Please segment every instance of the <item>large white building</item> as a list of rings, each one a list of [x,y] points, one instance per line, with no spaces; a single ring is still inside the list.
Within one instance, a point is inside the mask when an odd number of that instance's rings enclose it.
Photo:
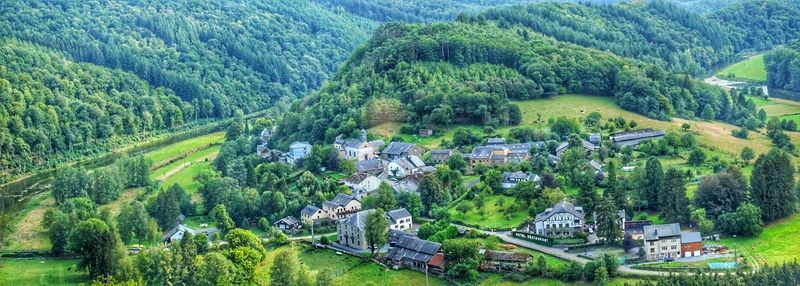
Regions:
[[[386,213],[389,223],[389,229],[400,230],[408,230],[412,228],[412,215],[404,208],[393,210]]]
[[[375,176],[367,173],[356,173],[343,180],[345,185],[351,188],[353,196],[360,200],[369,193],[378,189],[382,181],[382,180]]]
[[[582,230],[585,224],[585,215],[582,207],[577,207],[567,201],[563,201],[544,211],[544,212],[537,215],[531,227],[533,233],[540,235],[558,237],[569,237],[574,235]]]
[[[340,153],[340,158],[359,161],[370,160],[376,158],[380,152],[380,148],[385,144],[383,140],[368,141],[366,130],[362,129],[360,132],[360,137],[351,139],[343,139],[341,135],[336,138],[334,145]]]
[[[654,260],[658,260],[668,258],[681,258],[681,233],[680,226],[677,222],[672,224],[652,225],[644,226],[644,245],[647,255],[647,259]]]

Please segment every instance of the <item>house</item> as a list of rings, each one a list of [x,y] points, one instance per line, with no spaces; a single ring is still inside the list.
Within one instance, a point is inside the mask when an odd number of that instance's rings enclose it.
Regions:
[[[533,143],[530,142],[526,143],[506,144],[502,146],[508,149],[508,153],[506,163],[520,163],[529,160],[531,151],[534,148],[539,148]]]
[[[386,256],[386,263],[395,269],[406,268],[438,276],[443,274],[444,258],[440,251],[442,244],[421,239],[411,236],[400,236]]]
[[[449,160],[450,156],[453,155],[453,151],[450,149],[435,149],[430,151],[430,161],[436,164],[443,163]]]
[[[567,201],[563,201],[537,215],[534,220],[532,232],[539,235],[558,237],[570,237],[581,231],[585,224],[585,215],[582,207],[577,207]]]
[[[436,170],[433,166],[427,166],[418,156],[410,155],[412,156],[403,157],[392,161],[387,164],[386,169],[386,173],[392,176],[397,178],[401,178],[419,173],[426,173],[431,172]]]
[[[702,255],[702,238],[700,232],[685,232],[681,234],[681,257],[696,257]]]
[[[306,157],[310,154],[312,147],[308,142],[302,141],[304,142],[296,141],[291,144],[289,148],[290,148],[289,155],[295,160],[302,159]]]
[[[395,193],[410,192],[417,192],[418,188],[424,174],[413,174],[415,175],[408,176],[398,181],[390,181],[390,184]]]
[[[334,147],[336,147],[340,154],[340,158],[359,161],[368,160],[376,158],[380,149],[384,144],[383,140],[368,141],[366,130],[362,129],[360,132],[360,138],[344,139],[341,135],[337,136],[334,142]]]
[[[411,229],[412,225],[412,217],[410,213],[404,208],[388,211],[386,214],[389,224],[389,230],[406,230]]]
[[[601,135],[598,133],[592,133],[589,135],[589,139],[588,141],[596,146],[600,146],[601,142]]]
[[[603,168],[603,164],[594,160],[590,160],[588,164],[595,172],[598,182],[604,179],[604,173],[602,169]]]
[[[487,145],[505,145],[506,143],[506,142],[505,138],[499,137],[494,137],[496,138],[491,138],[487,139]]]
[[[372,159],[359,161],[355,162],[355,166],[358,173],[368,173],[373,175],[377,175],[381,173],[384,168],[382,159],[377,158],[376,159]]]
[[[367,217],[369,214],[375,212],[374,208],[357,212],[346,218],[336,222],[336,226],[338,239],[338,243],[353,248],[360,250],[368,247],[367,241],[365,237],[365,229]]]
[[[310,224],[314,222],[319,220],[328,218],[328,213],[317,207],[312,205],[306,205],[301,211],[301,219],[303,223]]]
[[[361,211],[361,203],[359,200],[352,196],[340,193],[332,200],[323,202],[322,207],[322,211],[327,213],[328,218],[335,220],[345,218],[356,212]]]
[[[420,129],[418,133],[420,137],[431,137],[433,134],[433,130],[431,129]]]
[[[165,244],[170,244],[174,242],[178,242],[183,239],[183,238],[187,232],[195,236],[200,235],[204,235],[210,241],[212,238],[213,234],[219,232],[219,229],[214,227],[210,228],[198,229],[193,229],[188,227],[183,224],[178,224],[177,226],[167,231],[163,237]]]
[[[420,157],[424,151],[424,149],[415,144],[400,142],[391,142],[388,146],[381,151],[381,158],[388,160],[395,160],[411,156]]]
[[[272,129],[268,128],[264,128],[260,134],[260,141],[263,143],[267,143],[271,137],[272,135]]]
[[[479,268],[481,271],[498,272],[522,272],[526,270],[527,265],[531,260],[531,256],[527,254],[515,252],[496,251],[481,249],[479,252],[483,255],[484,258],[481,262]]]
[[[371,192],[378,189],[382,181],[377,177],[373,175],[366,173],[355,173],[342,181],[346,186],[350,187],[353,193],[357,199],[362,199],[366,195]]]
[[[473,149],[471,153],[467,155],[468,167],[470,173],[476,165],[494,166],[525,161],[530,159],[530,150],[535,146],[531,143],[523,143],[517,144],[490,145],[477,147]]]
[[[387,244],[388,242],[390,248],[395,246],[395,245],[400,239],[401,238],[407,236],[415,237],[415,235],[398,229],[392,229],[390,228],[388,232],[388,237]]]
[[[599,146],[597,146],[588,141],[584,140],[585,139],[580,139],[581,147],[584,147],[583,148],[587,154],[591,152],[595,151],[599,149]],[[556,157],[560,158],[566,150],[570,148],[569,142],[561,142],[557,147],[555,151],[556,153]]]
[[[292,216],[288,216],[286,217],[281,219],[275,222],[274,225],[276,227],[282,231],[287,232],[289,232],[297,228],[301,228],[301,225],[299,220]]]
[[[652,225],[644,226],[644,238],[645,242],[644,246],[647,254],[647,259],[652,260],[658,260],[668,258],[677,258],[681,257],[681,233],[680,226],[677,222],[672,224]]]
[[[659,139],[665,137],[665,131],[661,130],[643,129],[644,130],[639,130],[627,132],[622,132],[613,134],[610,138],[611,142],[620,148],[627,147],[629,146],[633,148],[637,147],[642,141]]]
[[[634,220],[632,221],[626,221],[623,225],[625,234],[631,236],[633,240],[644,240],[644,227],[647,226],[652,225],[652,222],[649,220]]]
[[[527,182],[531,181],[534,182],[538,182],[541,180],[539,176],[528,172],[516,171],[518,172],[503,172],[503,178],[502,187],[506,189],[514,188],[518,184],[522,182]]]

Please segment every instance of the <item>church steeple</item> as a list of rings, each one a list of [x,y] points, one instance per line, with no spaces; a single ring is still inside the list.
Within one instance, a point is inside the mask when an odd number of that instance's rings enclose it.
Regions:
[[[366,130],[362,128],[360,131],[360,140],[363,142],[367,142],[368,138],[367,140],[367,132]]]

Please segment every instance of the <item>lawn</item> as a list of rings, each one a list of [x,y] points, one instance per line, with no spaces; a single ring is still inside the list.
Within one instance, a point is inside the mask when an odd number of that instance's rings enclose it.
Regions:
[[[792,120],[794,121],[798,124],[800,124],[800,113],[796,113],[796,114],[785,115],[780,117],[781,120]],[[799,106],[798,108],[800,108]]]
[[[185,190],[187,194],[191,196],[197,192],[200,186],[199,183],[194,181],[194,176],[205,170],[208,170],[212,168],[212,163],[210,159],[209,161],[194,162],[177,172],[173,174],[162,182],[161,185],[164,188],[168,188],[174,184],[178,184]]]
[[[209,146],[224,142],[224,132],[217,132],[189,139],[172,144],[147,153],[145,156],[149,159],[153,161],[153,163],[157,165],[162,162],[167,161],[180,156],[189,152],[192,152],[199,149],[205,149],[204,146]]]
[[[459,221],[465,224],[478,226],[485,229],[496,228],[508,229],[516,227],[523,223],[528,216],[527,209],[521,209],[506,215],[504,210],[514,204],[515,198],[510,196],[502,195],[483,195],[484,205],[482,208],[474,208],[464,214],[456,210],[458,204],[450,208],[448,212],[451,218],[455,221]],[[498,202],[502,200],[502,207]]]
[[[403,270],[389,270],[375,263],[367,261],[348,255],[337,255],[333,250],[324,250],[312,249],[304,245],[298,245],[298,255],[301,261],[311,269],[312,273],[316,273],[323,268],[330,268],[333,273],[335,285],[425,285],[425,274],[405,269]],[[276,253],[290,246],[282,246],[276,249],[270,249],[265,260],[257,269],[257,276],[261,280],[259,284],[268,284],[269,278],[269,272],[274,260]],[[431,276],[429,278],[430,285],[444,285],[446,284],[442,279]]]
[[[718,243],[729,247],[747,255],[753,258],[760,263],[779,263],[793,261],[800,258],[800,224],[800,216],[795,215],[773,223],[767,226],[759,237],[739,237],[735,238],[729,237],[723,239]]]
[[[156,179],[163,176],[169,172],[189,162],[202,161],[208,158],[209,161],[213,160],[218,154],[221,147],[220,145],[216,145],[200,150],[199,150],[181,159],[161,167],[151,172],[151,178]]]
[[[90,283],[88,275],[85,271],[76,271],[77,260],[63,259],[0,259],[0,285],[80,285]]]
[[[748,97],[753,99],[757,106],[764,109],[768,116],[772,117],[777,116],[781,116],[797,114],[800,112],[800,102],[794,101],[778,98],[774,98],[764,99],[756,97]]]
[[[718,77],[731,78],[741,81],[756,82],[766,82],[767,76],[763,54],[759,54],[729,66],[717,73]]]

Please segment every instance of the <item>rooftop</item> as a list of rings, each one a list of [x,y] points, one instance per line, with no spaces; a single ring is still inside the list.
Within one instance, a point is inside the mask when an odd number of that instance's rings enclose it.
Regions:
[[[405,208],[402,208],[398,209],[389,211],[386,213],[389,218],[392,222],[396,222],[401,219],[406,218],[410,218],[412,215]]]
[[[408,143],[402,142],[392,142],[380,153],[384,154],[395,155],[402,155],[406,154],[409,150],[415,146],[415,144]]]
[[[644,231],[644,236],[646,241],[653,240],[658,240],[664,237],[672,237],[681,235],[680,224],[678,223],[674,223],[670,224],[652,225],[647,225],[643,227]]]
[[[681,233],[681,243],[690,243],[701,242],[702,240],[701,234],[698,232],[683,232],[685,233]]]
[[[318,207],[311,205],[307,205],[301,210],[301,214],[303,215],[310,216],[320,210]]]
[[[581,218],[581,219],[585,217],[582,207],[577,207],[573,204],[566,201],[562,201],[552,207],[545,210],[545,212],[541,213],[536,216],[535,221],[541,221],[545,220],[554,215],[558,213],[570,213],[575,216]]]
[[[523,253],[513,252],[499,251],[485,250],[483,254],[484,254],[484,259],[498,261],[521,262],[526,262],[530,260],[530,255]]]

